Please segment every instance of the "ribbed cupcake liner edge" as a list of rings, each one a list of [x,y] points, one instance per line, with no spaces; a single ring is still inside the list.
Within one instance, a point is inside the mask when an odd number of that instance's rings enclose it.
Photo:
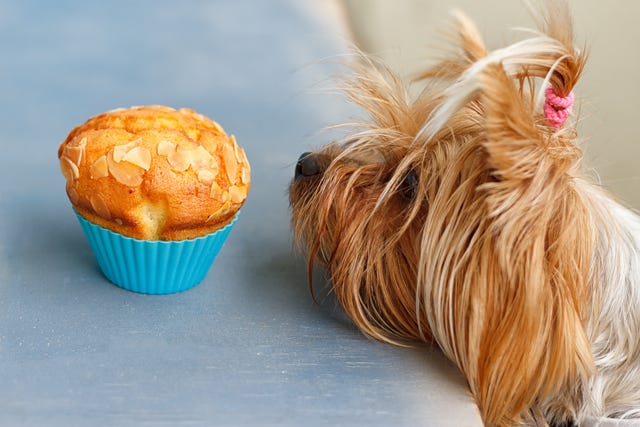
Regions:
[[[104,228],[90,222],[75,212],[92,249],[102,273],[111,282],[120,287],[134,292],[146,294],[168,294],[180,292],[194,287],[204,279],[238,218],[239,212],[231,222],[221,229],[213,233],[193,239],[178,241],[152,241],[133,239]]]

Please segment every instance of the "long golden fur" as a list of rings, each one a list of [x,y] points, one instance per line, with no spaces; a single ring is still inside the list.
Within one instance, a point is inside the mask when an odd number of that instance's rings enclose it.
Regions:
[[[411,99],[401,81],[387,68],[362,54],[345,89],[348,98],[368,112],[372,121],[361,124],[343,143],[332,143],[313,154],[313,173],[299,173],[289,189],[295,238],[307,250],[310,274],[316,262],[327,268],[338,301],[361,330],[377,339],[398,344],[416,340],[435,341],[463,372],[487,426],[581,421],[586,416],[621,416],[619,409],[590,410],[589,383],[602,367],[593,361],[594,318],[601,305],[599,265],[595,265],[599,233],[592,204],[598,198],[583,190],[588,181],[581,170],[582,151],[576,144],[576,131],[568,125],[558,130],[545,121],[538,93],[550,83],[558,94],[566,95],[574,89],[585,62],[584,50],[574,47],[571,20],[566,1],[547,0],[536,15],[540,30],[528,38],[498,51],[488,52],[472,22],[461,14],[456,14],[459,52],[421,75],[427,86],[417,99]],[[637,388],[629,394],[638,397]]]

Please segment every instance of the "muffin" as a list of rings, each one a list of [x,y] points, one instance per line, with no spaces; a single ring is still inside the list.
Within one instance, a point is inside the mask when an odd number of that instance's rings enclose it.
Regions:
[[[163,106],[146,106],[114,110],[94,117],[72,130],[58,150],[60,166],[66,181],[66,191],[104,274],[112,282],[127,289],[145,293],[172,293],[194,286],[203,279],[232,226],[247,196],[250,186],[250,167],[244,151],[217,123],[189,109],[176,110]]]

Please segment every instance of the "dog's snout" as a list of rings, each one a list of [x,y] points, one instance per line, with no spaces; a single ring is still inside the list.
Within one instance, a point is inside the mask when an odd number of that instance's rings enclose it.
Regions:
[[[320,165],[317,158],[314,154],[309,152],[304,152],[299,158],[296,165],[295,172],[295,178],[304,177],[308,177],[317,175],[321,173]]]

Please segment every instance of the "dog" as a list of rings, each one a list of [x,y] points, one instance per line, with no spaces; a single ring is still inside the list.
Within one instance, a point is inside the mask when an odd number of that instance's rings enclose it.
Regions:
[[[405,84],[381,63],[361,53],[343,87],[348,99],[369,113],[370,121],[355,125],[346,138],[299,157],[289,191],[294,237],[307,255],[310,280],[315,264],[327,269],[333,293],[350,318],[366,335],[389,343],[434,342],[462,370],[486,426],[537,425],[587,425],[602,417],[640,420],[640,218],[609,195],[585,169],[571,112],[574,88],[585,65],[586,53],[574,44],[569,6],[565,0],[546,0],[532,9],[539,30],[524,33],[526,38],[500,49],[489,51],[472,21],[459,12],[455,16],[456,52],[419,76],[426,88],[412,99]]]

